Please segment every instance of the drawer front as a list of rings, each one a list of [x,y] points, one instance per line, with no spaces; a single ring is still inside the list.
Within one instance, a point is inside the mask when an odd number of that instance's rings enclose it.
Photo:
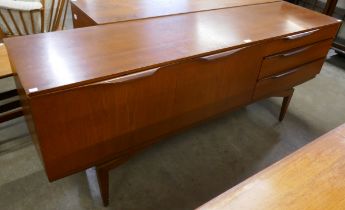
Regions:
[[[333,39],[339,28],[339,24],[336,24],[328,26],[322,28],[310,30],[292,35],[283,37],[272,41],[272,42],[267,43],[266,47],[264,51],[264,56],[267,56],[281,52],[304,46],[321,41],[328,39]]]
[[[315,77],[320,71],[323,65],[324,59],[320,59],[315,61],[279,74],[274,75],[270,77],[259,80],[256,86],[255,92],[253,98],[255,100],[262,98],[271,96],[278,92],[286,90],[302,83],[306,81]]]
[[[260,51],[256,46],[224,52],[191,60],[157,69],[153,69],[113,79],[66,91],[33,97],[30,102],[38,140],[49,179],[54,180],[84,169],[111,158],[124,151],[166,135],[230,109],[250,102],[259,72],[261,60],[259,55]],[[249,62],[245,62],[248,57],[256,58]]]
[[[97,25],[94,21],[83,12],[76,6],[72,3],[71,4],[72,15],[73,23],[74,28],[78,28],[85,27],[93,26]]]
[[[324,41],[294,49],[266,57],[263,61],[260,73],[260,78],[268,77],[275,74],[280,73],[304,64],[318,59],[323,58],[327,55],[329,48],[331,47],[332,41],[331,39]]]

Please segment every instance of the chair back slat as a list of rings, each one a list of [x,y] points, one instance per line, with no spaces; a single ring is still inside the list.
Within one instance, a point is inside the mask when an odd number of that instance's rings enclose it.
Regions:
[[[59,0],[57,6],[57,8],[53,24],[52,28],[54,29],[52,30],[57,30],[59,26],[62,15],[64,8],[64,6],[66,2],[66,0]]]
[[[2,22],[3,20],[4,26],[6,27],[6,31],[10,34],[8,35],[14,35],[14,34],[11,27],[10,28],[9,24],[2,11],[0,9],[0,15]],[[1,32],[4,33],[6,35],[3,31]]]
[[[53,11],[55,11],[54,16],[51,27],[51,30],[54,31],[56,24],[60,11],[60,6],[62,2],[62,0],[58,0],[56,4],[56,10]]]
[[[30,15],[31,25],[32,29],[31,27],[32,33],[33,34],[37,33],[36,32],[35,27],[35,23],[34,19],[33,14],[34,11],[30,11]]]
[[[8,12],[12,21],[12,25],[13,23],[17,32],[20,36],[24,34],[21,33],[21,30],[20,30],[16,21],[14,18],[12,10],[7,9]]]
[[[64,16],[63,17],[61,29],[64,29],[65,24],[67,16],[67,12],[69,7],[68,7],[70,2],[71,1],[67,0],[64,12]]]
[[[52,20],[50,24],[49,25],[50,31],[63,30],[65,25],[65,21],[66,21],[69,4],[70,0],[53,0],[51,1],[55,3],[54,7],[56,8],[51,12],[52,18]]]
[[[55,4],[55,0],[52,0],[52,2],[50,10],[49,19],[49,23],[47,27],[47,31],[51,31],[51,29],[53,18]]]
[[[54,31],[64,29],[69,10],[69,5],[70,0],[40,0],[42,7],[41,9],[31,10],[32,11],[17,10],[5,8],[0,8],[0,22],[1,20],[0,28],[2,33],[5,37],[19,35],[19,36],[24,35],[39,33]]]
[[[29,33],[28,28],[23,16],[23,12],[21,11],[19,11],[20,19],[23,27],[26,34],[27,36]]]

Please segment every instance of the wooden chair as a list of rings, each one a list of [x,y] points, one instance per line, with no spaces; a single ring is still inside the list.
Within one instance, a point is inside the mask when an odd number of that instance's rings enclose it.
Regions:
[[[0,19],[3,23],[1,30],[5,37],[31,34],[47,32],[61,30],[64,28],[69,4],[69,0],[52,0],[48,1],[44,0],[34,1],[29,2],[29,1],[0,0]]]
[[[49,1],[43,0],[36,1],[0,0],[0,75],[0,79],[2,79],[13,76],[7,54],[5,46],[1,43],[3,38],[14,36],[19,36],[40,33],[60,30],[64,29],[67,15],[69,8],[69,0],[53,0]],[[17,90],[0,91],[0,115],[0,123],[16,118],[23,115],[21,105],[19,100],[10,100],[17,96]]]

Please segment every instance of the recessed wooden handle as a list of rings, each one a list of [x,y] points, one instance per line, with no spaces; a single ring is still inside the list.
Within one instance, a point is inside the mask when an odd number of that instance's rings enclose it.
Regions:
[[[291,74],[300,70],[300,68],[297,68],[293,69],[289,71],[276,75],[275,75],[271,77],[266,78],[268,79],[277,79]]]
[[[310,46],[305,47],[300,49],[297,49],[297,50],[282,54],[281,55],[281,56],[286,57],[295,55],[303,52],[310,48]]]
[[[285,53],[278,54],[267,57],[267,59],[270,59],[278,57],[287,57],[295,55],[303,52],[309,49],[312,46],[309,46],[302,48],[292,51]]]
[[[294,40],[299,39],[310,35],[320,30],[318,29],[314,29],[316,30],[313,30],[297,34],[288,36],[283,39]]]
[[[119,77],[112,79],[99,82],[93,84],[93,85],[106,84],[113,84],[118,83],[125,82],[138,79],[141,78],[147,77],[154,74],[156,72],[161,68],[154,68],[149,70],[135,73]]]
[[[236,49],[228,51],[215,54],[207,56],[201,57],[200,59],[208,61],[210,61],[226,57],[237,53],[241,51],[246,48],[248,47],[244,47],[242,48]]]

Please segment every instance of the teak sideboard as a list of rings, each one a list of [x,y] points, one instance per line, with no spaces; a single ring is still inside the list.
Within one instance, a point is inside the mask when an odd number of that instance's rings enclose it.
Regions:
[[[247,105],[261,99],[274,96],[284,97],[280,120],[284,117],[295,86],[314,78],[320,71],[327,53],[340,25],[336,19],[284,2],[275,2],[263,4],[251,5],[129,21],[37,35],[7,39],[5,41],[30,130],[50,182],[97,165],[98,176],[105,205],[108,201],[108,170],[123,162],[139,150],[167,136],[225,112]]]

